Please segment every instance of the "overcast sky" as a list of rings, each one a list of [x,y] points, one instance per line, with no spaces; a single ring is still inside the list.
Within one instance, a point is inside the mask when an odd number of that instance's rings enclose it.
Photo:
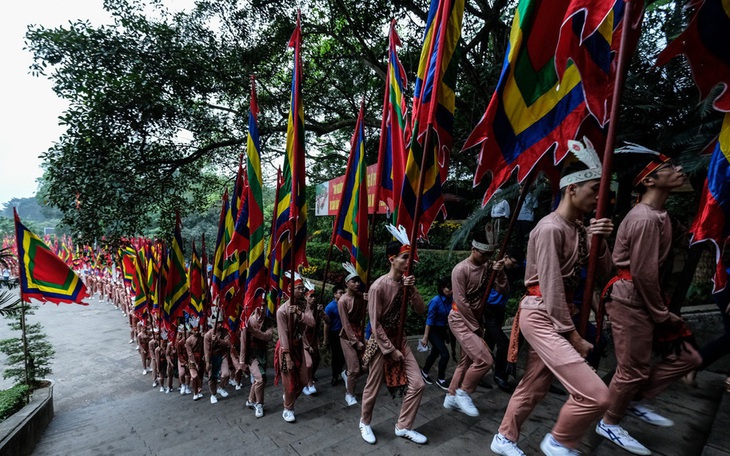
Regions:
[[[54,28],[78,19],[89,19],[94,26],[111,22],[109,14],[103,9],[103,0],[24,0],[4,9],[0,19],[0,59],[1,65],[0,94],[0,196],[0,206],[14,198],[32,197],[37,189],[36,179],[42,176],[40,155],[51,147],[64,131],[58,124],[58,117],[68,105],[53,93],[50,82],[47,78],[30,76],[29,69],[32,59],[30,52],[24,50],[24,37],[28,24],[40,24],[47,28]],[[166,0],[166,4],[179,8],[189,8],[193,0]]]

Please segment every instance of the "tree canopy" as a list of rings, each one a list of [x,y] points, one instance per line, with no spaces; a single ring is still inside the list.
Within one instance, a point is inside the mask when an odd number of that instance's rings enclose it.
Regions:
[[[175,214],[203,213],[218,205],[224,188],[231,186],[245,142],[251,74],[257,75],[264,175],[272,178],[283,154],[291,84],[292,53],[286,49],[297,15],[291,3],[278,0],[199,0],[192,11],[171,13],[160,0],[109,0],[104,3],[114,22],[97,27],[81,20],[51,29],[31,24],[25,38],[33,57],[32,73],[51,79],[55,93],[71,103],[59,119],[68,129],[45,154],[44,199],[63,212],[63,222],[82,240],[137,235],[154,220],[171,229]],[[398,52],[408,74],[411,95],[429,2],[425,0],[309,0],[302,9],[304,98],[308,181],[317,183],[343,174],[360,100],[365,97],[369,163],[376,159],[387,50],[387,26],[394,18],[404,46]],[[632,63],[620,123],[620,137],[664,148],[671,154],[684,153],[699,171],[702,163],[692,156],[719,131],[716,118],[699,101],[686,65],[678,61],[663,69],[653,67],[661,44],[680,32],[687,20],[680,1],[661,0],[649,6],[641,45]],[[516,0],[467,0],[462,34],[452,164],[445,190],[468,197],[476,209],[484,188],[472,189],[475,151],[457,152],[486,108],[500,74]]]

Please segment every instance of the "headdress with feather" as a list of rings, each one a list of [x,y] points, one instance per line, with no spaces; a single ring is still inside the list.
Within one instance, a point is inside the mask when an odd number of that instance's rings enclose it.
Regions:
[[[345,278],[345,282],[347,282],[352,279],[359,276],[355,267],[355,266],[348,262],[343,262],[345,263],[342,263],[343,268],[347,271],[348,274]]]
[[[643,162],[637,163],[639,165],[646,164],[639,172],[632,176],[632,185],[635,186],[639,185],[646,177],[655,171],[662,165],[671,161],[671,157],[665,155],[658,152],[635,143],[626,142],[624,146],[616,150],[615,152],[621,154],[638,154],[636,161],[643,159]]]
[[[577,171],[562,177],[560,180],[559,188],[563,188],[571,184],[575,184],[592,180],[600,179],[602,172],[602,164],[600,158],[592,144],[588,138],[584,136],[583,140],[585,145],[579,141],[573,140],[568,140],[568,150],[580,161],[586,165],[588,169]]]

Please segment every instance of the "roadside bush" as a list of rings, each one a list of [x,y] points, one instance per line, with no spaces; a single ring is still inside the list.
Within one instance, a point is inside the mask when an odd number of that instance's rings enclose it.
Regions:
[[[6,390],[0,390],[0,421],[3,421],[21,409],[26,405],[26,399],[29,395],[29,387],[26,385],[20,384]]]

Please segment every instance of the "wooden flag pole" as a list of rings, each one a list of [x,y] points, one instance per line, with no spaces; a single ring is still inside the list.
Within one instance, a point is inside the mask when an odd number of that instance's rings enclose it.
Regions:
[[[516,206],[513,211],[508,226],[501,244],[497,259],[498,260],[503,258],[506,252],[508,243],[513,231],[514,226],[522,206],[531,186],[534,181],[535,170],[534,167],[524,182]],[[487,301],[497,275],[498,271],[492,269],[484,294],[481,299],[480,308],[483,309]]]
[[[607,206],[609,202],[613,153],[614,149],[619,106],[627,71],[628,59],[627,51],[628,41],[628,35],[633,25],[633,12],[635,8],[633,0],[625,0],[624,24],[621,35],[621,41],[617,58],[617,67],[615,76],[609,124],[602,163],[602,174],[600,182],[598,202],[596,212],[596,219],[606,218]],[[599,249],[602,243],[603,237],[599,235],[592,235],[591,244],[583,297],[579,330],[580,336],[585,337],[591,309]],[[599,334],[601,329],[597,328]]]
[[[406,270],[404,277],[411,275],[413,266],[421,215],[421,206],[425,176],[424,168],[426,164],[426,158],[428,153],[432,153],[432,136],[433,128],[428,125],[424,142],[424,146],[421,159],[419,174],[419,178],[416,195],[416,200],[413,219],[410,236],[410,250]],[[403,298],[400,311],[398,331],[396,339],[396,346],[399,351],[401,348],[404,336],[405,321],[407,314],[407,306],[411,289],[406,288],[403,294]]]

